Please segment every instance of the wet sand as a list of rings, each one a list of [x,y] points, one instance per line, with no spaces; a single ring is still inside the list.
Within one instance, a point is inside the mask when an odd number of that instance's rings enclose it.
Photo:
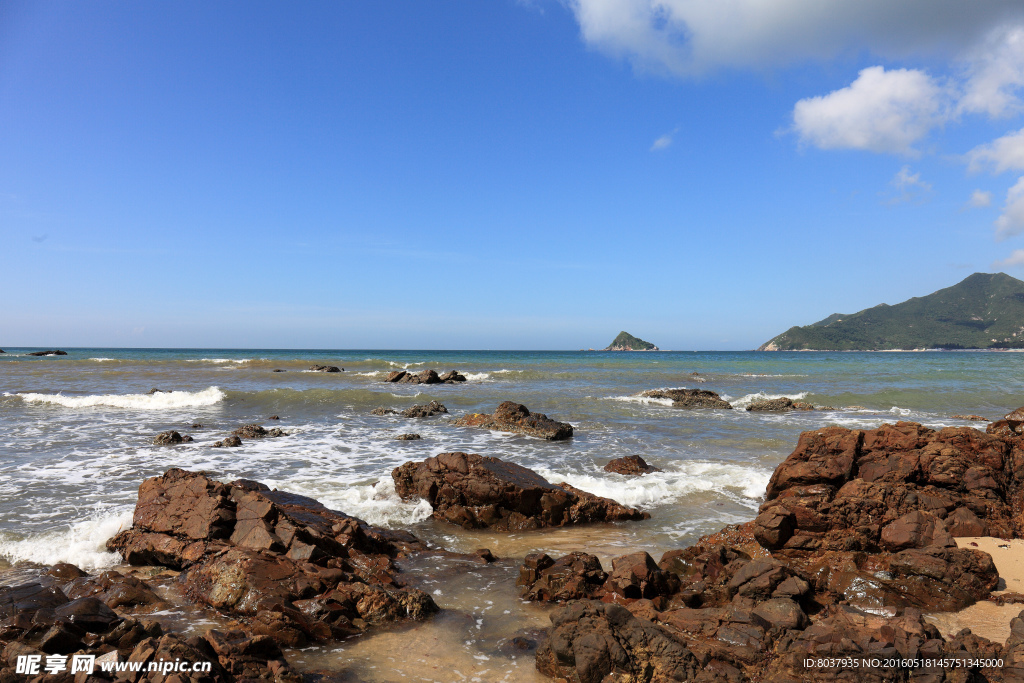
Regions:
[[[1024,611],[1024,604],[1006,604],[1001,606],[992,601],[981,601],[958,612],[929,614],[926,618],[936,626],[944,636],[949,636],[965,628],[971,629],[972,633],[998,643],[1004,642],[1010,633],[1009,621]],[[1024,592],[1024,539],[1005,540],[993,537],[964,537],[955,539],[959,547],[978,549],[989,553],[999,573],[1000,581],[994,595],[1010,592]]]

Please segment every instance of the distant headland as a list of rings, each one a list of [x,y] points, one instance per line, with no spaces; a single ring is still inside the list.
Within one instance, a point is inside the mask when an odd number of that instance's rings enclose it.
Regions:
[[[758,351],[880,351],[936,349],[951,350],[1004,350],[1024,348],[1024,282],[1002,273],[975,273],[957,284],[922,297],[916,297],[892,306],[883,303],[853,314],[836,313],[811,325],[793,327],[759,347]]]

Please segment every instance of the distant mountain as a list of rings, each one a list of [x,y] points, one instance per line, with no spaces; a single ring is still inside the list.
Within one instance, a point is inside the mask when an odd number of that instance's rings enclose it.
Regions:
[[[605,350],[616,351],[658,351],[658,347],[651,343],[638,338],[622,330],[618,335]]]
[[[836,313],[812,325],[793,327],[761,346],[758,350],[842,350],[985,349],[1024,348],[1024,282],[1002,273],[993,274],[975,273],[958,284],[923,297],[915,297],[895,305],[882,304],[849,315]]]

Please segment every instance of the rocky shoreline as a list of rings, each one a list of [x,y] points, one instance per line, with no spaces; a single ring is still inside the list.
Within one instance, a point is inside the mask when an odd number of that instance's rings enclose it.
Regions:
[[[793,453],[775,470],[756,518],[655,557],[640,551],[603,561],[583,548],[560,557],[531,553],[517,567],[520,598],[553,607],[548,630],[509,641],[508,656],[534,656],[538,672],[552,678],[574,682],[867,680],[872,681],[1024,681],[1024,613],[1011,621],[1009,639],[998,644],[966,631],[943,636],[925,612],[956,611],[985,600],[1013,604],[1017,594],[1006,594],[991,554],[955,541],[984,535],[1012,540],[1024,536],[1024,425],[1017,410],[983,431],[966,427],[933,430],[909,421],[865,431],[831,427],[803,433]],[[327,681],[332,674],[288,664],[294,648],[389,633],[402,624],[427,623],[443,614],[426,586],[459,575],[506,571],[511,565],[485,549],[459,554],[428,545],[410,533],[379,528],[308,498],[248,480],[220,483],[204,473],[172,469],[141,484],[132,526],[107,541],[128,565],[92,576],[71,565],[53,565],[32,582],[0,588],[0,681]],[[400,497],[427,500],[439,522],[511,533],[576,524],[633,523],[650,515],[564,484],[554,485],[530,470],[484,454],[446,453],[396,468],[392,475]],[[89,654],[101,662],[209,661],[208,672],[19,673],[18,660]],[[507,401],[492,415],[472,415],[467,425],[529,433],[546,439],[570,437],[572,428]],[[215,626],[206,630],[178,629],[156,618],[171,584],[186,615]],[[636,477],[649,470],[642,457],[610,463],[609,471]],[[853,661],[901,661],[897,666],[863,667]]]

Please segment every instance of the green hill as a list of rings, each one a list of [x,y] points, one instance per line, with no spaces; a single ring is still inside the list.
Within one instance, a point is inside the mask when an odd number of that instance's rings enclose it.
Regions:
[[[622,330],[619,334],[605,350],[618,351],[644,351],[651,350],[658,351],[658,347],[651,343],[635,337]]]
[[[993,274],[975,273],[958,284],[923,297],[915,297],[895,305],[882,304],[848,315],[836,313],[812,325],[792,328],[761,346],[758,350],[850,350],[977,349],[1024,348],[1024,282],[1002,273]]]

